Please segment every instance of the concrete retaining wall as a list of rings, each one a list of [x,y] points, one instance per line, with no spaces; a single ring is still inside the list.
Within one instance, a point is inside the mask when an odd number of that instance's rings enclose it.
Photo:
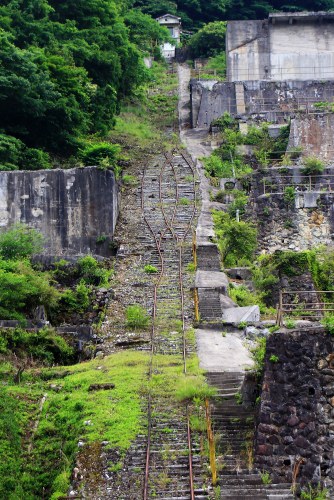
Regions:
[[[10,227],[13,223],[22,222],[41,231],[45,238],[45,247],[44,254],[49,256],[76,255],[92,253],[103,256],[109,255],[109,243],[113,236],[119,209],[119,202],[118,185],[111,170],[103,171],[95,167],[88,167],[81,169],[34,171],[22,171],[0,172],[0,229],[4,230]],[[96,242],[101,235],[108,237],[101,243]]]

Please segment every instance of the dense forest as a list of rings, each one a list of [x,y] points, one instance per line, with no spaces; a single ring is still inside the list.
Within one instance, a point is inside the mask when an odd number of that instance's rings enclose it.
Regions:
[[[103,135],[113,126],[115,114],[119,111],[121,100],[132,95],[136,88],[149,79],[150,75],[144,65],[143,56],[148,53],[155,54],[161,41],[169,39],[169,32],[149,16],[137,11],[129,10],[127,1],[99,0],[3,0],[0,9],[0,113],[2,118],[0,132],[0,162],[2,170],[10,170],[18,168],[49,168],[50,156],[63,158],[76,154],[85,147],[83,138],[89,134]]]
[[[183,26],[191,30],[201,26],[206,23],[216,21],[242,19],[253,19],[260,18],[275,10],[292,11],[300,11],[304,10],[317,11],[334,9],[334,0],[294,0],[290,3],[285,0],[212,0],[208,1],[204,0],[178,0],[174,1],[168,0],[136,0],[134,5],[141,8],[143,12],[147,13],[153,16],[157,16],[168,12],[179,15],[182,19]]]

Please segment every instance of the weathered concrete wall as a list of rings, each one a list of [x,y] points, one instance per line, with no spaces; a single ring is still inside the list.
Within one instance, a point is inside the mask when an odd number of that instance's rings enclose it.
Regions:
[[[275,24],[269,23],[270,53],[270,80],[289,80],[330,79],[334,79],[334,24],[326,20],[326,15],[319,19],[315,13],[314,17],[305,20],[303,17],[289,15],[280,21],[278,19]],[[292,24],[288,23],[292,18]],[[272,21],[276,17],[271,17]]]
[[[271,169],[265,176],[260,173],[256,174],[253,179],[250,200],[250,206],[258,231],[259,251],[269,253],[279,250],[298,250],[309,249],[322,244],[333,244],[334,238],[334,178],[332,177],[333,169],[327,168],[324,174],[312,180],[312,191],[308,191],[308,178],[301,177],[299,167],[298,168],[284,169],[282,174],[276,169]],[[286,185],[298,186],[294,202],[290,203],[284,198],[284,189]],[[266,194],[264,194],[263,181],[264,177],[266,181]],[[302,187],[301,181],[305,182],[305,188]]]
[[[251,21],[232,21],[227,24],[226,42],[227,64],[227,78],[229,82],[267,79],[268,75],[269,61],[269,53],[270,49],[268,31],[268,21],[249,20]]]
[[[31,171],[22,171],[0,172],[0,229],[8,229],[13,223],[22,222],[41,231],[45,238],[45,247],[44,254],[49,256],[76,255],[91,253],[104,256],[109,254],[108,244],[113,236],[119,210],[118,191],[118,185],[111,170],[103,171],[95,167],[87,167],[82,169]],[[97,238],[103,235],[108,236],[107,240],[101,244],[97,244]]]
[[[241,84],[229,83],[220,83],[209,81],[201,81],[191,80],[191,97],[192,127],[208,128],[213,120],[220,117],[226,111],[233,115],[241,114],[246,118],[258,118],[275,123],[285,123],[293,113],[300,111],[317,111],[313,104],[319,102],[334,101],[334,81],[321,82],[317,81],[290,81],[286,82],[252,81],[245,81]],[[242,106],[237,107],[236,92],[236,85],[243,85],[244,89],[243,96],[244,101],[243,106],[245,111],[241,112]]]
[[[325,79],[334,79],[334,33],[333,14],[324,12],[303,13],[282,13],[270,14],[267,20],[257,21],[232,21],[228,23],[226,39],[227,55],[227,71],[228,81],[232,82],[263,79],[275,81],[296,80]]]
[[[191,124],[193,128],[208,128],[213,120],[220,117],[227,111],[231,114],[236,114],[236,98],[235,85],[226,83],[218,83],[214,81],[202,81],[192,80],[190,85],[191,93]]]
[[[267,339],[267,349],[259,415],[256,433],[255,461],[259,469],[269,471],[273,481],[291,482],[294,465],[302,458],[296,482],[303,485],[324,480],[326,485],[331,487],[334,479],[334,338],[319,327],[300,331],[276,332]],[[279,357],[277,362],[269,361],[272,355]]]
[[[288,150],[292,149],[296,147],[301,147],[304,156],[308,156],[313,155],[320,158],[325,161],[329,162],[334,160],[334,137],[333,133],[334,127],[334,114],[330,113],[325,114],[309,115],[300,115],[291,120],[290,136],[289,141]]]

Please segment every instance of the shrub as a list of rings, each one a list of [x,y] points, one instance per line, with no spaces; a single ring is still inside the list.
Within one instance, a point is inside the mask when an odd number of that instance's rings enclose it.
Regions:
[[[284,190],[284,201],[289,205],[293,205],[295,200],[295,193],[296,195],[295,188],[292,186],[286,186]]]
[[[263,371],[266,351],[266,337],[261,337],[256,340],[257,344],[251,351],[254,362],[254,367],[256,374],[260,377]]]
[[[126,316],[127,326],[136,329],[146,329],[150,322],[150,318],[147,313],[146,310],[139,305],[132,305],[127,307],[126,312]]]
[[[32,228],[31,228],[24,224],[16,223],[8,230],[0,234],[0,256],[5,259],[20,259],[29,258],[33,255],[42,251],[44,238],[39,232]]]
[[[325,164],[319,159],[315,157],[308,157],[304,159],[304,165],[302,169],[302,173],[305,175],[313,175],[322,174],[324,170],[325,166]]]
[[[144,270],[146,273],[150,274],[154,274],[158,272],[158,270],[155,266],[149,265],[145,265]]]
[[[22,155],[20,162],[20,166],[25,170],[33,170],[50,169],[51,167],[50,157],[49,154],[39,149],[31,148],[25,148]]]
[[[90,255],[88,255],[79,259],[77,265],[79,278],[86,284],[95,286],[108,285],[108,281],[110,277],[111,271],[104,269],[102,265],[96,259]]]
[[[83,150],[81,154],[81,158],[85,166],[102,166],[110,168],[115,168],[117,164],[121,150],[121,146],[117,144],[113,144],[105,142],[101,142],[101,143],[89,145]]]
[[[6,350],[12,352],[16,357],[31,358],[38,360],[49,365],[56,363],[64,364],[73,362],[74,358],[74,349],[68,345],[64,338],[57,334],[52,328],[45,327],[38,331],[27,331],[21,328],[6,329],[1,331],[1,335],[6,343]]]
[[[296,324],[294,320],[290,319],[287,319],[284,323],[285,327],[289,329],[291,329],[295,328]]]
[[[330,315],[328,314],[321,320],[321,324],[325,327],[327,332],[332,335],[334,335],[334,315]]]
[[[228,213],[233,217],[237,216],[236,215],[238,209],[239,211],[240,216],[241,215],[245,213],[245,208],[248,202],[248,196],[244,193],[243,192],[238,190],[235,190],[232,192],[234,196],[234,200],[228,207]]]
[[[24,320],[26,315],[39,305],[44,305],[46,308],[55,307],[59,299],[59,293],[50,283],[50,276],[46,273],[35,271],[31,266],[29,261],[0,260],[0,317],[3,319],[11,319]]]
[[[237,222],[228,215],[219,211],[213,211],[213,217],[215,230],[218,240],[218,245],[225,265],[233,265],[242,259],[251,259],[257,246],[257,230],[251,223],[243,222],[244,221]]]

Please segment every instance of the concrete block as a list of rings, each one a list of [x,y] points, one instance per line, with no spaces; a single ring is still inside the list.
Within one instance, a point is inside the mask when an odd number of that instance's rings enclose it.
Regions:
[[[195,283],[195,288],[209,288],[218,290],[222,293],[227,294],[228,287],[229,283],[226,274],[222,272],[211,271],[201,270],[197,270],[196,274]]]
[[[249,306],[241,307],[226,309],[223,312],[223,320],[229,323],[251,322],[255,322],[260,321],[260,313],[259,306],[255,305],[253,306]]]

